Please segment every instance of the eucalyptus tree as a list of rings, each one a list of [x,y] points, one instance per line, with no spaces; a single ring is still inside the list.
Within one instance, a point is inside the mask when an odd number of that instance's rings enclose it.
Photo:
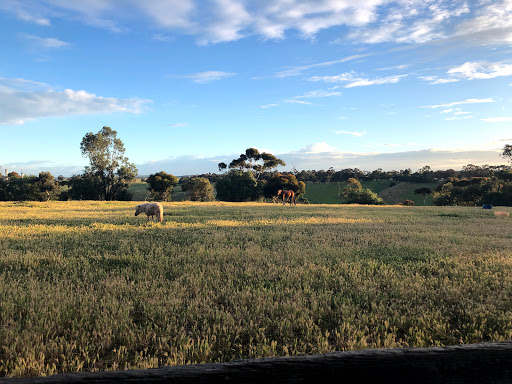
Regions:
[[[279,166],[285,166],[286,164],[284,161],[269,153],[264,152],[260,153],[256,148],[247,148],[244,154],[241,154],[239,158],[233,159],[229,165],[219,162],[218,167],[221,171],[227,168],[232,169],[237,169],[241,171],[250,171],[257,181],[265,171],[270,170]]]
[[[129,162],[129,159],[125,155],[125,150],[123,142],[117,136],[117,132],[109,127],[105,126],[97,133],[88,132],[83,138],[80,146],[82,155],[88,158],[90,165],[85,167],[84,171],[85,175],[93,176],[99,181],[94,185],[103,200],[114,200],[124,193],[125,195],[129,184],[134,179],[137,174],[137,170],[134,164]]]

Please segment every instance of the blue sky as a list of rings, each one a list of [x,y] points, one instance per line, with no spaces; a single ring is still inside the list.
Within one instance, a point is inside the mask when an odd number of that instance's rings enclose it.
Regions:
[[[79,152],[81,137],[106,125],[115,129],[126,147],[126,154],[143,175],[163,170],[178,175],[216,171],[217,162],[231,160],[251,146],[274,154],[287,161],[284,170],[358,167],[362,170],[420,168],[424,166],[459,169],[466,164],[505,164],[499,154],[504,145],[512,142],[512,0],[315,0],[237,0],[2,0],[0,4],[0,126],[1,138],[0,167],[35,174],[42,170],[67,175],[81,172],[86,162]]]

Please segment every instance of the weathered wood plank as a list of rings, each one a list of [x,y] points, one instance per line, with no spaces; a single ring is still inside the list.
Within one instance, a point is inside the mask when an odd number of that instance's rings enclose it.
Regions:
[[[192,365],[128,371],[64,374],[47,377],[16,379],[0,379],[0,382],[17,384],[80,383],[91,383],[95,384],[110,383],[208,383],[216,382],[237,383],[299,383],[316,382],[361,383],[365,382],[384,383],[512,383],[512,342],[498,342],[444,347],[365,350],[345,352],[337,352],[319,355],[242,360],[226,363]]]

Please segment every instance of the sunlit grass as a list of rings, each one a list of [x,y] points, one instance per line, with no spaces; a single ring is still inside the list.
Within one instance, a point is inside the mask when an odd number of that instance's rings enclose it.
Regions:
[[[136,202],[30,202],[26,203],[0,203],[0,376],[31,376],[67,372],[142,368],[179,364],[227,361],[240,358],[291,355],[366,348],[415,346],[420,347],[512,339],[512,235],[510,218],[495,218],[492,211],[458,207],[429,207],[301,205],[295,207],[252,203],[164,203],[164,223],[148,223],[145,217],[134,217]]]

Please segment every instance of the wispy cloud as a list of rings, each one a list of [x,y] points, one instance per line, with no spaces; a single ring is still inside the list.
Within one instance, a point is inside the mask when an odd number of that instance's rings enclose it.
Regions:
[[[218,71],[207,71],[203,72],[199,72],[194,74],[174,76],[168,76],[174,78],[183,78],[190,79],[197,83],[203,84],[237,75],[235,73]]]
[[[462,117],[456,116],[451,116],[453,117],[448,117],[444,120],[452,121],[453,120],[464,120],[474,118],[474,116],[466,116]]]
[[[20,34],[21,38],[32,43],[41,48],[49,49],[67,47],[71,45],[70,43],[56,38],[45,38],[33,35],[27,34]]]
[[[23,79],[0,79],[0,124],[22,124],[26,121],[40,118],[56,116],[97,114],[107,114],[115,112],[141,113],[150,100],[138,99],[123,99],[111,97],[103,97],[81,90],[76,91],[71,89],[57,90],[46,84]]]
[[[348,56],[342,59],[311,64],[307,65],[297,66],[292,66],[287,68],[280,71],[275,74],[276,77],[281,78],[300,75],[304,72],[311,69],[326,67],[355,60],[366,57],[372,55],[370,52],[366,54],[361,54]]]
[[[337,134],[345,134],[354,136],[361,137],[366,134],[366,131],[361,132],[351,131],[347,131],[339,130],[334,132]]]
[[[402,64],[404,65],[400,65],[394,66],[381,68],[375,69],[378,71],[383,71],[396,70],[400,70],[407,69],[409,66],[409,64]]]
[[[370,79],[361,78],[354,81],[346,85],[345,84],[345,88],[350,88],[355,87],[375,85],[386,84],[391,84],[399,82],[402,78],[406,77],[408,75],[398,75],[394,76],[391,76],[382,78]]]
[[[437,76],[420,76],[419,79],[420,79],[427,82],[432,85],[443,84],[451,83],[460,81],[460,79],[450,78],[441,78]]]
[[[309,105],[313,104],[311,102],[300,100],[292,99],[288,99],[283,101],[286,103],[295,104]]]
[[[329,76],[314,76],[308,79],[311,81],[321,81],[330,83],[347,82],[349,83],[344,85],[344,88],[348,88],[373,85],[386,84],[396,83],[408,75],[397,75],[385,77],[376,78],[372,79],[360,77],[354,72],[346,72],[339,75]]]
[[[322,81],[330,83],[344,82],[351,81],[358,75],[354,72],[346,72],[338,75],[326,76],[314,76],[309,78],[309,81]]]
[[[458,77],[467,79],[471,80],[478,79],[490,79],[498,77],[507,76],[512,76],[512,65],[496,62],[497,63],[479,62],[467,62],[462,65],[453,68],[448,71],[448,74]]]
[[[443,84],[461,81],[461,80],[490,79],[506,76],[512,76],[512,65],[500,62],[488,63],[490,62],[465,62],[467,63],[450,68],[447,72],[445,77],[433,76],[420,76],[419,79],[426,81],[432,85]]]
[[[512,122],[512,117],[495,117],[491,118],[485,118],[481,119],[482,121],[494,123],[505,122]]]
[[[311,91],[299,96],[295,96],[294,99],[313,98],[319,98],[336,96],[340,96],[342,93],[337,91],[323,90],[314,90],[316,91]]]
[[[450,102],[436,105],[428,105],[423,107],[430,108],[448,108],[452,107],[456,105],[472,104],[483,103],[492,103],[496,101],[492,98],[487,98],[483,99],[468,99],[461,101]]]
[[[268,104],[260,106],[260,108],[265,109],[271,108],[279,106],[280,105],[275,103],[271,103],[269,104]]]

